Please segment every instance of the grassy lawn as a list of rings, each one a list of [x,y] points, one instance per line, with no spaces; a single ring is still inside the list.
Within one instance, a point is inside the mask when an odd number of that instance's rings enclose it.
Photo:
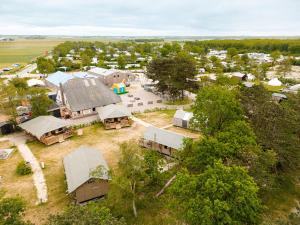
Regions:
[[[192,100],[186,97],[187,98],[181,99],[179,99],[171,101],[166,102],[167,105],[186,105],[192,103]]]
[[[20,176],[16,175],[16,168],[18,163],[23,160],[22,156],[19,153],[15,147],[13,147],[15,150],[9,158],[5,160],[0,160],[0,169],[1,167],[0,173],[1,179],[0,188],[5,191],[5,197],[12,197],[19,196],[23,198],[29,205],[35,205],[36,201],[36,192],[33,184],[32,175]],[[10,148],[12,145],[7,142],[1,142],[0,145],[1,148]]]
[[[65,177],[62,160],[64,156],[82,145],[93,147],[101,152],[108,163],[110,168],[114,168],[118,162],[119,152],[119,144],[124,141],[132,139],[136,139],[142,134],[144,127],[136,125],[136,126],[119,130],[104,130],[102,126],[96,123],[95,125],[83,128],[83,136],[75,136],[62,143],[55,144],[50,146],[46,146],[37,141],[27,142],[28,145],[39,162],[45,162],[45,169],[43,170],[48,189],[48,202],[44,204],[36,206],[33,202],[26,198],[27,206],[27,210],[25,213],[25,218],[36,224],[40,224],[46,220],[49,215],[59,212],[72,202],[71,201],[66,192],[66,186]],[[30,198],[36,200],[35,191],[31,179],[30,181],[32,185],[33,194]]]
[[[57,39],[43,39],[39,40],[18,40],[11,42],[0,42],[0,68],[6,67],[10,66],[15,63],[25,64],[30,62],[36,58],[37,57],[43,55],[48,51],[49,51],[54,47],[60,43],[61,43],[65,40]]]

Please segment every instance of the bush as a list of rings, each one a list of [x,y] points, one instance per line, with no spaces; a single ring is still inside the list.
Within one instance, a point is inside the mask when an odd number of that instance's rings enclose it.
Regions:
[[[28,165],[25,161],[21,161],[17,166],[16,171],[17,174],[21,176],[27,175],[32,173],[32,171],[30,165]]]

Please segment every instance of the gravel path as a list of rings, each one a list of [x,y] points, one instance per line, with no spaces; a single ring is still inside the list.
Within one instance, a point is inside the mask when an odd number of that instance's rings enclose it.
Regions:
[[[31,151],[26,144],[21,144],[17,145],[18,149],[25,161],[30,163],[33,172],[33,176],[34,184],[37,190],[38,204],[47,202],[48,199],[47,188],[46,182],[41,168],[39,163]]]
[[[144,121],[136,117],[132,116],[131,119],[137,123],[145,127],[149,127],[154,125],[151,125],[151,124]]]
[[[16,145],[21,155],[25,161],[30,163],[33,173],[33,178],[34,184],[37,190],[37,195],[38,199],[37,204],[47,202],[48,199],[47,188],[46,182],[41,168],[39,163],[31,151],[26,144],[26,141],[28,137],[23,133],[15,133],[15,134],[4,136],[6,137],[0,138],[0,141],[6,140],[10,141]]]

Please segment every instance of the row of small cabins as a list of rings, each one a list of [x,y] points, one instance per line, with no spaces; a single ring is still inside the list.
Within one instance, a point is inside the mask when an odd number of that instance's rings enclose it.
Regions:
[[[82,203],[97,198],[103,197],[108,193],[110,176],[108,172],[109,170],[106,161],[98,150],[87,147],[80,147],[80,148],[72,152],[64,157],[63,162],[66,176],[67,186],[67,191],[70,195],[77,203]],[[52,116],[41,116],[24,123],[19,126],[28,133],[34,136],[42,142],[48,145],[58,142],[62,142],[67,138],[71,137],[73,133],[69,123],[64,120],[56,118]],[[162,129],[151,126],[147,128],[139,142],[140,145],[146,148],[157,151],[162,154],[168,156],[174,156],[174,153],[182,148],[184,139],[187,138],[186,136]],[[179,117],[174,116],[174,120],[178,123]],[[112,111],[108,110],[106,111],[110,113]],[[177,113],[178,115],[182,115],[182,113]],[[102,112],[105,114],[106,110]]]

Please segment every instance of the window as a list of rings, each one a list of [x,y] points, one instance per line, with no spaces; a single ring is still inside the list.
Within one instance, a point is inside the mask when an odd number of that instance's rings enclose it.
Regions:
[[[95,112],[96,110],[96,108],[92,108],[92,111]]]

